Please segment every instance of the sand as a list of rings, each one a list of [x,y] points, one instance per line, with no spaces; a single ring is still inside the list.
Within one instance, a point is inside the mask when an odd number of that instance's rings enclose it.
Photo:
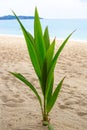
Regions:
[[[41,93],[38,83],[38,80],[35,74],[28,55],[26,45],[24,39],[20,37],[6,36],[0,36],[0,130],[47,130],[47,128],[42,126],[41,121],[42,119],[39,104],[36,98],[33,94],[31,90],[21,82],[8,73],[8,71],[18,72],[21,73],[29,79],[37,88],[40,93]],[[58,62],[56,66],[55,75],[55,81],[54,86],[58,85],[57,84],[63,76],[67,76],[65,80],[58,99],[53,109],[50,114],[51,122],[54,126],[55,130],[87,130],[87,42],[74,41],[70,41],[66,46],[60,56]],[[56,50],[61,42],[62,41],[57,41],[56,48]]]

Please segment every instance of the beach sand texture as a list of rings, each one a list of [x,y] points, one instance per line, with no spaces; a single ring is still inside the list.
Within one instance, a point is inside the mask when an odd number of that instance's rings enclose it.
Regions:
[[[41,95],[41,92],[38,84],[38,80],[35,74],[29,58],[25,42],[23,38],[10,36],[0,36],[0,130],[47,130],[46,127],[41,126],[41,120],[42,120],[40,108],[39,104],[36,98],[30,89],[21,82],[8,73],[8,71],[18,72],[23,74],[25,76],[36,86]],[[63,76],[66,76],[63,86],[59,95],[59,97],[51,113],[50,114],[51,122],[54,126],[55,130],[87,130],[87,42],[72,42],[70,41],[65,47],[63,51],[60,56],[56,66],[55,75],[55,81],[54,88]],[[58,48],[58,47],[61,42],[62,41],[57,41],[56,48]]]

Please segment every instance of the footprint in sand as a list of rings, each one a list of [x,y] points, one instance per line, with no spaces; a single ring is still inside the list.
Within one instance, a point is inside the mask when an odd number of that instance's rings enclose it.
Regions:
[[[4,101],[4,103],[7,102],[8,98],[7,100],[7,96],[4,96],[4,95],[0,97],[3,103]]]
[[[60,102],[59,107],[61,109],[70,109],[70,110],[74,109],[75,106],[78,105],[78,100],[72,99],[68,100],[70,99],[66,99],[64,100],[62,101],[64,102]]]
[[[81,111],[77,112],[78,115],[82,117],[83,116],[87,116],[87,112],[82,112]]]
[[[59,108],[62,109],[66,109],[68,107],[64,105],[59,105]]]
[[[4,95],[0,97],[2,98],[1,99],[4,104],[3,105],[10,107],[15,107],[20,106],[20,104],[24,102],[24,99],[20,98],[16,98],[20,96],[16,95],[12,96],[14,97],[8,97]]]

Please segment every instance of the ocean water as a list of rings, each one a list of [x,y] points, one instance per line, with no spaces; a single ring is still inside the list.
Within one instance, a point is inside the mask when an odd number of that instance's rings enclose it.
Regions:
[[[46,26],[48,26],[50,35],[51,38],[58,37],[56,38],[62,39],[66,38],[73,30],[77,29],[76,31],[71,38],[71,39],[78,40],[87,40],[87,19],[41,19],[41,23],[43,30],[44,30]],[[17,20],[0,20],[0,34],[15,35],[22,35],[22,32],[18,23]],[[21,20],[22,22],[29,32],[33,34],[34,32],[33,33],[34,20],[30,20],[30,19],[28,20]]]

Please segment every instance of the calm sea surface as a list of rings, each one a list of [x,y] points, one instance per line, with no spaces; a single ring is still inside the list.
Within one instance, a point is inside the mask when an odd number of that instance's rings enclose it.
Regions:
[[[78,40],[87,40],[87,19],[41,19],[41,23],[44,30],[46,26],[48,26],[50,34],[51,39],[52,38],[56,36],[58,38],[63,39],[61,38],[66,38],[68,35],[69,34],[74,30],[77,29],[77,30],[73,35],[71,39]],[[22,33],[19,25],[17,21],[15,20],[0,20],[0,34],[15,35],[22,35]],[[22,20],[22,22],[29,32],[33,34],[33,28],[34,20]]]

